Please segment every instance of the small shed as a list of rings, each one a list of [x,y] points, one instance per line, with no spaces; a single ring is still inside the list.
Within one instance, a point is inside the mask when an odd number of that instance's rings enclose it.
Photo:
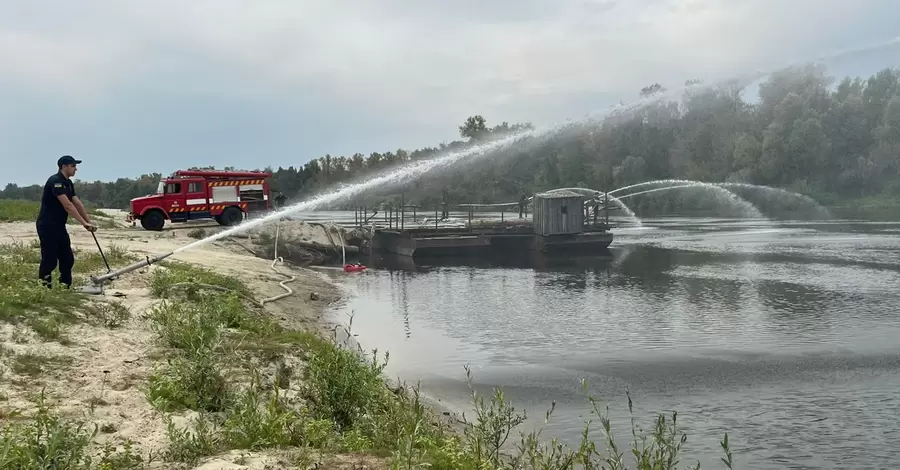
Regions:
[[[583,232],[585,196],[574,192],[565,190],[559,190],[535,194],[533,201],[533,215],[534,233],[545,236],[551,235],[574,234]]]

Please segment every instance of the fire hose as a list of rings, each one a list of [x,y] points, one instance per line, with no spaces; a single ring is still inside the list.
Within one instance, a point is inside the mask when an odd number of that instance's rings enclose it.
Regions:
[[[261,299],[256,299],[225,287],[203,283],[187,282],[174,284],[169,288],[184,288],[189,286],[234,293],[247,300],[261,307],[268,303],[276,301],[289,296],[295,293],[286,284],[296,280],[296,276],[286,274],[275,268],[276,264],[285,262],[282,257],[278,256],[278,241],[281,223],[277,223],[274,244],[274,258],[270,267],[276,273],[289,278],[279,282],[279,286],[283,288],[286,292],[272,297]],[[108,273],[90,278],[91,284],[80,288],[80,292],[88,294],[100,295],[103,291],[103,284],[118,277],[123,274],[157,263],[174,254],[174,251],[147,257],[143,260]]]

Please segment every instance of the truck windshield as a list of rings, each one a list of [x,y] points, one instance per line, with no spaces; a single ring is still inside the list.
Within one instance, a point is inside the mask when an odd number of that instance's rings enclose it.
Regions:
[[[157,194],[162,194],[164,193],[165,185],[164,181],[160,181],[157,190]]]

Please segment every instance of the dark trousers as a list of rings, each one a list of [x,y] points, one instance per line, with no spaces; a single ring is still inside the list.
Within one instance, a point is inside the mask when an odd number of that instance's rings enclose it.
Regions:
[[[39,277],[47,287],[51,287],[52,280],[51,273],[59,265],[59,282],[67,287],[72,285],[72,271],[74,264],[74,256],[71,246],[70,238],[65,226],[47,226],[37,225],[37,231],[40,243],[41,259],[39,270]]]

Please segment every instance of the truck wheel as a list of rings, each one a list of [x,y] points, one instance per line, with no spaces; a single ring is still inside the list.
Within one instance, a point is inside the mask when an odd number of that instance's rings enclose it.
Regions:
[[[225,223],[222,218],[221,215],[217,215],[213,217],[216,222],[220,225],[225,225]]]
[[[163,229],[165,222],[165,217],[161,211],[157,210],[151,210],[144,214],[141,218],[141,224],[144,229],[149,230],[156,231],[160,231]]]
[[[220,217],[223,223],[223,225],[230,226],[238,225],[243,219],[243,214],[241,210],[236,207],[231,206],[225,209]]]

